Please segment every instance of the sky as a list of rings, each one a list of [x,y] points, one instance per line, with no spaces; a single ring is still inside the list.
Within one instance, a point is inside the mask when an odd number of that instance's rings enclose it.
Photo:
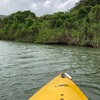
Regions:
[[[52,14],[56,12],[68,11],[69,10],[73,7],[75,6],[75,4],[80,0],[0,0],[0,15],[8,15],[14,13],[18,11],[22,11],[29,10],[33,12],[38,16],[41,16],[47,14]]]

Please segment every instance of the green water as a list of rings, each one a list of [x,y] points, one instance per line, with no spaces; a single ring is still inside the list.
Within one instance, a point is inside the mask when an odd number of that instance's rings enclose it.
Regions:
[[[90,100],[100,100],[100,49],[89,48],[81,47],[73,47],[57,45],[44,45],[25,43],[19,43],[4,41],[0,41],[0,100],[26,100],[33,94],[38,90],[45,84],[61,72],[66,69],[69,74],[73,77],[73,81],[77,84]]]

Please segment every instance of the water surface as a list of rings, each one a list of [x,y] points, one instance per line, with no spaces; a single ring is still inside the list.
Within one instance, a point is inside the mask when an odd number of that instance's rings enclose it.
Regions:
[[[0,100],[26,100],[33,94],[38,90],[45,84],[61,72],[66,69],[69,74],[73,77],[73,80],[81,89],[87,96],[90,100],[100,100],[100,49],[89,48],[81,47],[75,47],[56,45],[43,45],[27,43],[19,43],[4,41],[0,41]]]

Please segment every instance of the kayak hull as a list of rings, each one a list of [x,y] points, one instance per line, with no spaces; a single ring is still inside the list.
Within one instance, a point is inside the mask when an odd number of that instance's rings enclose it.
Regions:
[[[72,80],[67,77],[61,77],[61,74],[57,76],[52,80],[48,83],[36,93],[30,98],[28,99],[31,100],[88,100],[87,98],[82,92],[75,84]]]

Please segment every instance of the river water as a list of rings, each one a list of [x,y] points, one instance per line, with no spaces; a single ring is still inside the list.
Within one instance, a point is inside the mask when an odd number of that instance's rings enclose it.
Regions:
[[[73,47],[62,45],[45,45],[26,43],[20,43],[4,41],[0,41],[0,100],[26,100],[31,96],[44,85],[53,78],[61,72],[66,69],[69,74],[73,77],[73,81],[77,84],[90,100],[100,100],[100,49],[89,48],[81,47]]]

